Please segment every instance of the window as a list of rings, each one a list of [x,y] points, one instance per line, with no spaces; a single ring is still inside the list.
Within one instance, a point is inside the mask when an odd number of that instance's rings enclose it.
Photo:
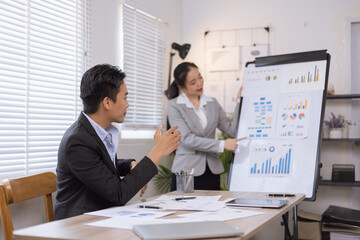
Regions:
[[[129,94],[128,99],[130,106],[127,111],[127,115],[124,124],[122,124],[122,138],[152,138],[155,130],[162,122],[163,110],[162,112],[164,71],[165,38],[165,23],[162,21],[144,12],[123,3],[122,8],[122,58],[122,66],[127,76],[125,80]]]
[[[0,179],[20,177],[46,171],[54,171],[56,166],[58,146],[64,132],[77,117],[82,108],[79,96],[79,86],[81,77],[87,66],[89,38],[87,33],[89,29],[88,13],[91,4],[85,0],[74,1],[66,0],[53,1],[47,0],[19,0],[17,1],[3,1],[0,6],[0,146]]]

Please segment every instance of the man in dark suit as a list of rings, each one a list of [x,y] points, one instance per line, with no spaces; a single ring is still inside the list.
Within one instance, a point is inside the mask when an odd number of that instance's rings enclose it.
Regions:
[[[119,123],[123,122],[129,105],[126,98],[128,93],[124,79],[126,74],[116,67],[106,64],[94,66],[83,75],[81,83],[81,97],[84,108],[78,119],[65,133],[59,145],[57,171],[57,194],[55,204],[55,219],[61,219],[82,214],[86,212],[98,210],[114,206],[126,204],[136,193],[144,187],[151,178],[157,174],[157,165],[162,157],[174,151],[180,144],[179,131],[175,131],[177,126],[170,129],[160,136],[161,126],[157,130],[154,137],[154,149],[138,163],[134,160],[125,160],[117,159],[116,152],[118,141],[118,130],[110,123],[115,122]]]

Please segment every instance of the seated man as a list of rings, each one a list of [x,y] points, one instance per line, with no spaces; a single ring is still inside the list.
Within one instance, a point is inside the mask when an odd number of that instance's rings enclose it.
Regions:
[[[177,125],[160,136],[161,126],[157,130],[154,137],[154,146],[150,153],[138,163],[132,160],[117,160],[116,153],[118,142],[118,129],[110,124],[113,122],[122,123],[129,105],[127,101],[127,89],[124,80],[126,74],[116,67],[105,64],[97,65],[85,72],[81,82],[81,97],[84,108],[76,122],[65,132],[59,147],[57,169],[57,194],[55,204],[55,219],[61,219],[82,214],[88,212],[125,204],[158,173],[157,166],[161,158],[173,152],[180,144],[180,132],[176,131]]]

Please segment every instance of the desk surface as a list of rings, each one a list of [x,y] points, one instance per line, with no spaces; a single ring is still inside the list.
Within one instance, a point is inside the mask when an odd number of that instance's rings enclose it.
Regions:
[[[130,230],[124,229],[105,228],[88,226],[84,224],[104,219],[105,217],[86,215],[82,215],[66,219],[38,225],[14,231],[14,238],[17,240],[52,239],[100,239],[104,240],[111,239],[132,239],[136,240],[140,239],[135,233]],[[285,206],[279,209],[251,208],[244,208],[242,209],[257,210],[264,212],[264,214],[238,219],[226,221],[227,224],[235,226],[241,229],[245,234],[239,239],[243,240],[248,239],[265,226],[277,218],[280,217],[302,201],[306,196],[303,194],[296,194],[295,198],[289,198],[289,203]],[[227,198],[241,197],[258,198],[262,198],[267,195],[264,193],[249,193],[241,192],[219,191],[209,191],[197,190],[194,192],[186,195],[194,195],[213,196],[220,195],[223,197],[219,200],[224,200]],[[176,214],[183,214],[185,211],[177,211]],[[169,195],[179,195],[172,191]],[[168,218],[174,217],[171,214]]]

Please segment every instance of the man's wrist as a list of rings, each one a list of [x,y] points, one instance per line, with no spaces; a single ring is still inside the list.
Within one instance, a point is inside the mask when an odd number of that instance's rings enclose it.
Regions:
[[[162,155],[158,149],[155,148],[157,147],[154,147],[151,152],[147,155],[148,158],[153,161],[155,165],[158,165],[159,162],[163,155]]]

